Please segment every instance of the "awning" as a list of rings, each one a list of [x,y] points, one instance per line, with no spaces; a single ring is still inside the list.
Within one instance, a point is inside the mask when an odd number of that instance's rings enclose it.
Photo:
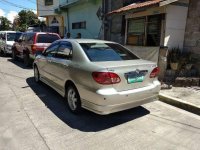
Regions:
[[[141,8],[149,6],[158,5],[159,7],[159,3],[163,1],[164,0],[149,0],[149,1],[137,3],[134,3],[124,7],[118,9],[110,12],[106,15],[110,15],[115,14],[126,12],[134,9]]]

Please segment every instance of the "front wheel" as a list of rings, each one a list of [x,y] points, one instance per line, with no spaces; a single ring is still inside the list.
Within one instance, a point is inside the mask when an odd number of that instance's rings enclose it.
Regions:
[[[80,97],[78,91],[75,86],[71,85],[67,88],[66,93],[66,98],[68,106],[71,112],[76,113],[80,112],[81,110],[81,104]]]
[[[0,54],[3,58],[4,57],[6,56],[5,49],[3,49],[5,50],[1,49]]]

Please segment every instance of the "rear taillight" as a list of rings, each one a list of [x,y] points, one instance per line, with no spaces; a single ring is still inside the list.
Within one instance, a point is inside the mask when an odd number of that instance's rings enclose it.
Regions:
[[[36,43],[37,38],[37,34],[34,34],[33,41],[33,43]]]
[[[154,68],[150,74],[150,78],[154,78],[158,76],[159,72],[159,68],[157,67],[155,68]]]
[[[32,54],[36,54],[35,53],[37,49],[36,45],[32,44],[34,45],[31,45]]]
[[[112,72],[93,72],[92,74],[93,78],[97,83],[106,85],[119,83],[121,81],[120,77],[116,74]]]

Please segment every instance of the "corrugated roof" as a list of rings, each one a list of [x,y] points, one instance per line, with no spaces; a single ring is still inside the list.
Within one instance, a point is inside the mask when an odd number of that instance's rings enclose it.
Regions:
[[[117,13],[120,13],[128,11],[133,9],[140,8],[153,5],[160,3],[160,2],[164,0],[150,0],[145,2],[139,3],[134,3],[124,7],[118,9],[110,12],[107,14],[109,15]]]

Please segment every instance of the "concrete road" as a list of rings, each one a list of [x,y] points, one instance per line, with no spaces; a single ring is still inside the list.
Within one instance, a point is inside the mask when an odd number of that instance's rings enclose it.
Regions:
[[[66,107],[66,105],[62,97],[53,90],[44,84],[36,84],[33,79],[33,70],[30,68],[24,68],[21,62],[14,62],[9,58],[4,58],[0,57],[0,150],[43,150],[47,149],[56,150],[94,150],[103,149],[114,150],[131,149],[129,150],[140,149],[142,150],[147,149],[167,149],[196,150],[200,148],[200,117],[196,115],[158,101],[151,103],[129,110],[105,116],[100,116],[88,111],[84,111],[78,116],[71,114]]]

